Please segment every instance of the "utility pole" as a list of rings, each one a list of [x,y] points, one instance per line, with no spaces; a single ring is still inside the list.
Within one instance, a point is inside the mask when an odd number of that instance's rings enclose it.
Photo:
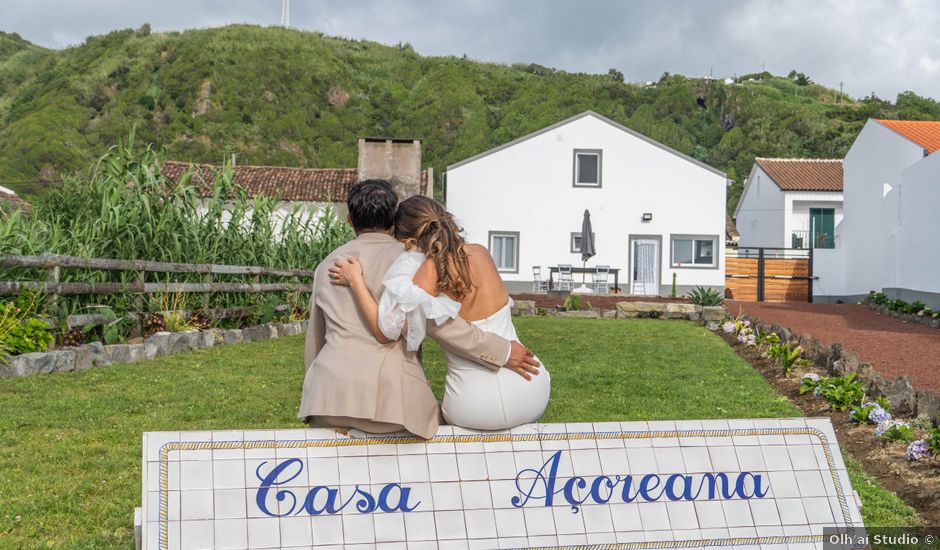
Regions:
[[[838,103],[842,103],[843,90],[844,82],[840,81],[839,86],[840,86],[840,90],[839,94]]]
[[[282,0],[281,26],[288,28],[290,27],[290,15],[289,0]]]

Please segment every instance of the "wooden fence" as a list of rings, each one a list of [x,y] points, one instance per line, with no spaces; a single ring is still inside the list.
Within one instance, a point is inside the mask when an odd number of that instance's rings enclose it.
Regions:
[[[0,268],[29,268],[46,270],[45,281],[26,280],[0,281],[0,296],[16,294],[23,290],[32,290],[47,293],[50,297],[74,295],[85,295],[134,294],[138,296],[135,307],[141,314],[143,307],[142,295],[158,293],[203,294],[203,307],[208,308],[209,293],[216,292],[255,293],[280,292],[310,292],[315,270],[273,268],[265,267],[157,262],[142,260],[129,260],[86,258],[58,255],[23,256],[15,255],[0,256]],[[60,280],[62,271],[67,268],[92,269],[111,271],[135,272],[132,282],[64,282]],[[202,282],[146,282],[146,273],[155,273],[201,275]],[[248,308],[221,308],[205,311],[211,316],[218,318],[237,317],[245,314]],[[78,326],[90,323],[100,324],[103,319],[98,315],[72,315],[68,321],[70,326]],[[216,275],[241,276],[251,276],[251,282],[226,282],[213,280]],[[297,279],[309,279],[309,282],[260,282],[261,276]],[[281,303],[275,310],[283,311],[290,307]]]
[[[813,302],[812,283],[815,278],[812,272],[812,250],[802,250],[753,248],[739,250],[737,257],[727,257],[725,286],[728,297],[736,300],[778,302]]]

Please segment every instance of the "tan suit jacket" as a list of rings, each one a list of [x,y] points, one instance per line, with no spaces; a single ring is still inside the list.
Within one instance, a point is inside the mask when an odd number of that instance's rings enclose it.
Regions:
[[[306,371],[299,417],[340,416],[401,425],[410,432],[426,438],[432,437],[438,429],[438,404],[431,390],[417,354],[406,350],[404,339],[385,344],[379,343],[360,314],[349,287],[330,284],[326,271],[339,259],[355,256],[362,262],[365,284],[374,298],[381,297],[385,272],[404,250],[403,244],[384,233],[365,233],[334,251],[317,267],[309,309],[310,321],[306,334],[304,361]],[[502,337],[483,331],[458,317],[439,326],[431,320],[428,324],[427,333],[450,351],[495,369],[500,368],[508,356],[510,343]]]

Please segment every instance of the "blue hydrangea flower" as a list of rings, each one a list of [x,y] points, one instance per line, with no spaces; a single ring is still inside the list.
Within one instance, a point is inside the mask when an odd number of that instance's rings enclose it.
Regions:
[[[876,435],[880,437],[889,430],[893,427],[898,426],[907,426],[907,423],[903,421],[895,419],[889,419],[879,423],[876,429]]]
[[[880,424],[881,423],[892,419],[892,415],[886,410],[877,404],[874,409],[870,412],[868,418],[871,422]]]
[[[932,457],[932,452],[925,440],[921,439],[913,442],[908,446],[907,455],[909,460],[915,460]]]
[[[735,331],[735,323],[731,321],[726,321],[722,326],[723,331],[726,333],[731,333]]]
[[[810,372],[803,375],[802,378],[804,380],[810,380],[814,382],[818,382],[821,378],[818,374]]]

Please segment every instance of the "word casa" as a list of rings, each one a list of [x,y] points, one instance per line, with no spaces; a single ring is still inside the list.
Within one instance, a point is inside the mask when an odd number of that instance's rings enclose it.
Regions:
[[[652,502],[662,500],[676,501],[749,499],[762,498],[768,493],[769,485],[765,487],[762,475],[749,472],[741,472],[736,474],[716,473],[692,474],[648,474],[638,477],[632,475],[598,476],[591,479],[572,477],[561,483],[556,479],[561,451],[557,451],[538,469],[525,469],[518,473],[515,482],[520,495],[511,499],[511,505],[521,508],[531,501],[548,507],[555,505],[555,497],[560,495],[564,503],[570,506],[576,514],[583,503],[605,504],[614,499],[627,503],[638,501]]]
[[[301,459],[293,458],[277,464],[267,475],[262,475],[261,470],[267,462],[261,463],[256,470],[256,476],[261,483],[256,493],[255,501],[260,511],[268,516],[277,517],[305,514],[309,515],[336,514],[341,512],[351,505],[355,511],[364,514],[376,512],[412,512],[421,502],[410,503],[411,489],[392,482],[381,487],[376,496],[366,487],[355,486],[353,494],[344,500],[339,497],[339,489],[325,486],[313,486],[300,499],[289,487],[278,490],[278,486],[287,484],[299,476],[304,470],[304,463]],[[275,503],[269,502],[269,493],[273,493]]]

